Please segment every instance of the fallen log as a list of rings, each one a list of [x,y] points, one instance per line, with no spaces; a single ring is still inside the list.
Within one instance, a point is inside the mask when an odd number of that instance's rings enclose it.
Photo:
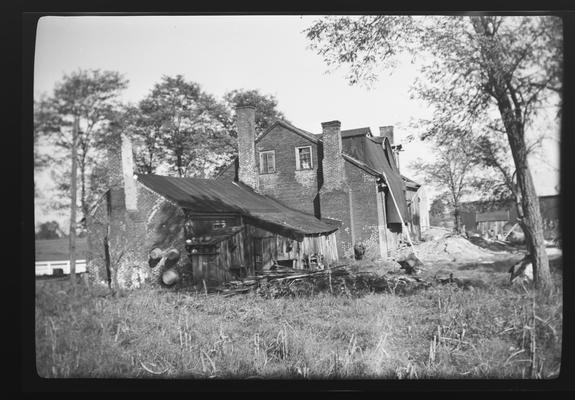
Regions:
[[[178,272],[173,269],[170,269],[165,271],[162,275],[162,280],[165,285],[170,286],[171,286],[178,282],[180,278]]]

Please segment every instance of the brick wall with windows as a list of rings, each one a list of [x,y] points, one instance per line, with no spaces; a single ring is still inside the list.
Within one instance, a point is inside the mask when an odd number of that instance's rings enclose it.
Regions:
[[[318,159],[317,145],[304,137],[282,126],[277,126],[256,143],[256,150],[257,170],[261,172],[260,159],[260,152],[275,150],[275,173],[259,173],[259,192],[271,196],[290,207],[314,215],[319,215],[317,198],[318,192],[318,167],[320,163]],[[311,169],[297,169],[296,161],[296,148],[303,148],[308,146],[311,159]]]

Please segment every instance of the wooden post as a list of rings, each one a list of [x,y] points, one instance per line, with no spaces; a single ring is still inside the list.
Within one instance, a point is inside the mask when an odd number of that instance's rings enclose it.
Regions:
[[[76,259],[76,217],[77,185],[77,153],[79,122],[79,117],[75,114],[72,132],[72,155],[71,178],[71,198],[70,221],[69,244],[70,276],[70,280],[74,286],[76,283],[76,273],[75,269]]]
[[[383,175],[387,185],[389,188],[389,192],[391,195],[394,204],[398,212],[402,225],[402,231],[405,224],[402,215],[394,195],[391,189],[391,187],[388,180],[387,179],[387,178],[384,173]],[[412,248],[413,253],[417,258],[417,254],[416,252],[412,241],[409,233],[409,229],[406,230],[408,240]]]

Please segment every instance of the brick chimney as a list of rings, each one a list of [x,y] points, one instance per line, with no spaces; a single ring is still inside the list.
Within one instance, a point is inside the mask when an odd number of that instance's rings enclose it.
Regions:
[[[342,156],[342,150],[341,125],[340,121],[331,121],[322,123],[323,139],[323,160],[322,164],[323,174],[323,186],[325,190],[329,190],[341,188],[344,182],[344,160]]]
[[[122,133],[119,142],[115,145],[110,146],[108,153],[108,184],[113,193],[118,193],[123,192],[123,198],[120,199],[116,197],[113,202],[117,207],[123,203],[127,211],[137,211],[137,194],[136,181],[134,177],[134,165],[131,141],[129,137]]]
[[[381,137],[388,137],[389,140],[391,145],[394,145],[394,131],[393,126],[383,126],[379,128]]]
[[[395,146],[394,141],[394,127],[392,126],[384,126],[379,128],[380,132],[380,136],[384,137],[388,137],[390,144],[392,147],[393,152],[396,163],[397,168],[399,169],[400,164],[399,163],[399,152],[401,149],[401,145],[397,146]]]
[[[257,191],[259,184],[259,177],[256,160],[255,141],[255,107],[251,106],[240,106],[236,108],[236,119],[238,142],[238,152],[239,164],[238,179],[245,184]]]

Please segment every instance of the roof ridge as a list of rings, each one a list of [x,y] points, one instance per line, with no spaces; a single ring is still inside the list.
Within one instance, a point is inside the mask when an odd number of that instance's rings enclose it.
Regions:
[[[281,125],[288,129],[289,129],[315,143],[319,142],[320,140],[319,138],[315,137],[316,135],[312,133],[297,127],[286,121],[281,119],[277,119],[277,120],[253,140],[257,142],[267,135],[271,130],[278,125]]]

